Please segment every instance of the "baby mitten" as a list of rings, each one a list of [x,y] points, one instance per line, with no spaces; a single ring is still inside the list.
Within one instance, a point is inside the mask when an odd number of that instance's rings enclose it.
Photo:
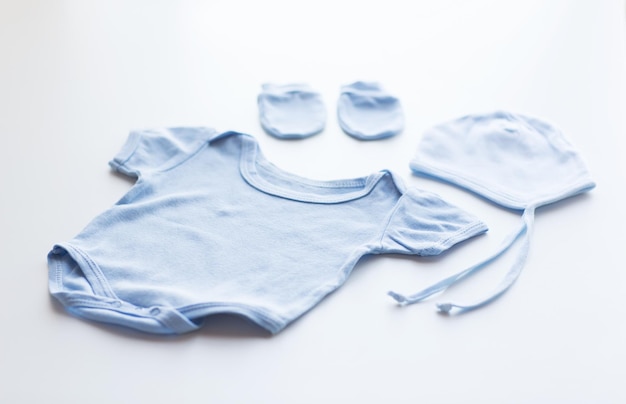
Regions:
[[[358,81],[349,85],[343,86],[338,103],[338,118],[341,128],[349,135],[362,140],[373,140],[391,137],[401,132],[404,126],[404,115],[399,100],[382,89],[378,83]]]
[[[284,85],[264,84],[258,98],[258,102],[261,125],[268,133],[278,138],[289,139],[305,138],[321,132],[324,128],[326,119],[326,110],[320,95],[305,84],[290,84]]]

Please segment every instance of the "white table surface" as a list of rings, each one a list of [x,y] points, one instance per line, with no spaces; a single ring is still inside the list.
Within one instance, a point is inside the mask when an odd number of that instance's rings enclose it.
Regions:
[[[623,1],[462,1],[182,1],[0,0],[0,236],[2,260],[0,267],[0,403],[626,403],[626,266],[625,262],[626,108],[625,6]],[[48,296],[46,256],[52,244],[72,238],[96,215],[117,201],[133,184],[110,172],[107,161],[119,150],[131,128],[200,125],[255,134],[267,158],[283,169],[314,179],[357,177],[385,168],[394,170],[410,185],[433,191],[482,218],[490,227],[489,233],[458,246],[438,258],[376,257],[359,264],[343,287],[275,337],[237,318],[216,316],[202,330],[180,337],[152,336],[74,318]],[[450,186],[413,176],[407,165],[424,131],[432,125],[467,114],[498,109],[536,116],[560,128],[581,153],[598,185],[591,193],[538,210],[531,254],[520,280],[505,296],[486,308],[459,316],[437,315],[433,301],[400,308],[385,294],[390,289],[413,292],[488,255],[517,224],[519,216]],[[261,130],[255,98],[263,82],[306,82],[322,93],[329,113],[326,131],[307,140],[291,142],[274,139]],[[377,80],[400,98],[407,115],[405,132],[392,139],[370,143],[354,140],[339,130],[335,111],[340,86],[356,80]],[[447,292],[446,298],[469,299],[481,297],[498,283],[512,258],[511,254],[477,276]]]

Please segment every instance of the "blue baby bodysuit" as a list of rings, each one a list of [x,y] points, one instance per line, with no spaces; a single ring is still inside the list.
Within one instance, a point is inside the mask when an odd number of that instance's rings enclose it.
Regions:
[[[283,171],[265,159],[253,137],[235,132],[218,133],[207,128],[172,128],[131,132],[125,145],[110,163],[113,169],[136,179],[134,186],[112,207],[98,216],[70,241],[55,245],[48,256],[50,292],[72,313],[83,318],[121,325],[148,332],[165,334],[189,332],[198,328],[205,317],[218,313],[240,314],[274,334],[309,310],[328,294],[342,285],[359,259],[366,254],[392,253],[422,255],[436,255],[463,240],[486,231],[486,226],[475,217],[447,203],[434,194],[404,186],[398,177],[388,171],[381,171],[362,178],[331,181],[318,181],[302,178]]]

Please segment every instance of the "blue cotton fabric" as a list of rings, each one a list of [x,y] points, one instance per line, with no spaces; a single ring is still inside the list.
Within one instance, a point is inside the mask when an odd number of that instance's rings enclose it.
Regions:
[[[309,85],[300,83],[280,85],[267,83],[262,85],[262,90],[258,97],[258,103],[260,122],[265,131],[275,137],[283,139],[294,139],[307,138],[320,132],[324,129],[326,121],[326,109],[320,94],[312,89]]]
[[[379,83],[358,81],[342,87],[337,109],[339,123],[344,132],[351,136],[360,140],[377,140],[391,137],[400,133],[404,127],[404,113],[398,98],[389,94]]]
[[[434,126],[426,131],[409,166],[414,172],[439,178],[476,193],[504,207],[523,210],[530,206],[543,206],[592,189],[595,184],[579,153],[558,128],[540,119],[506,111],[496,111],[491,113],[469,115]]]
[[[440,124],[426,131],[410,164],[411,168],[415,173],[443,180],[475,193],[503,207],[523,211],[521,223],[503,242],[497,250],[485,259],[415,294],[407,296],[394,292],[388,292],[394,299],[403,304],[416,303],[445,290],[449,287],[487,267],[518,242],[519,248],[515,261],[500,284],[485,297],[469,303],[459,303],[445,302],[436,304],[439,310],[447,313],[454,309],[460,312],[468,311],[487,305],[501,296],[513,285],[520,275],[528,257],[536,208],[591,190],[596,186],[579,153],[558,129],[545,121],[536,118],[504,111],[496,111],[491,113],[469,115]]]
[[[49,291],[72,313],[83,318],[121,325],[147,332],[164,334],[183,333],[197,329],[205,317],[218,313],[237,314],[274,333],[278,332],[344,283],[358,260],[366,254],[392,253],[422,255],[436,255],[457,243],[488,230],[480,220],[431,193],[404,186],[397,176],[384,170],[361,178],[330,181],[310,180],[285,172],[266,160],[253,137],[235,132],[220,133],[207,128],[170,128],[132,132],[123,148],[110,163],[114,170],[136,179],[134,186],[112,207],[98,216],[70,241],[57,244],[49,254]]]

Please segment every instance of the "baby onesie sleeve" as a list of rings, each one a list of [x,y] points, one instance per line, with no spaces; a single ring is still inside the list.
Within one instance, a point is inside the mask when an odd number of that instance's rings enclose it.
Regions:
[[[147,129],[131,131],[125,143],[121,149],[109,163],[114,170],[134,178],[138,178],[147,172],[165,169],[173,166],[181,162],[196,151],[216,134],[215,130],[209,128],[179,127],[177,128]]]
[[[426,256],[437,255],[462,241],[487,231],[487,226],[476,217],[448,203],[435,194],[417,189],[409,189],[400,199],[390,219],[381,241],[383,252]]]

